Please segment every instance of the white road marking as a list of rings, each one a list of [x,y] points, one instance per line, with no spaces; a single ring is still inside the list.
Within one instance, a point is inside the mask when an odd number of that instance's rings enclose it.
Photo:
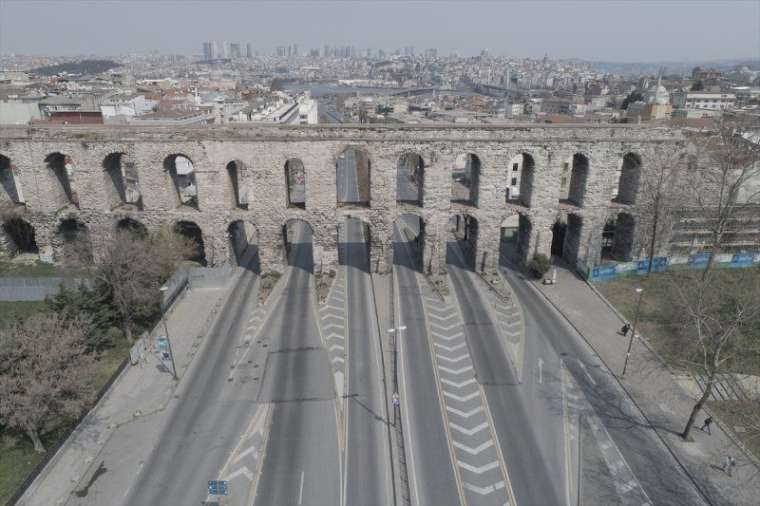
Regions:
[[[440,381],[443,383],[456,388],[460,388],[462,387],[476,382],[475,378],[470,378],[466,380],[459,382],[454,381],[443,378],[440,378]]]
[[[305,474],[303,470],[301,473],[300,482],[299,493],[298,500],[298,504],[301,505],[303,497],[304,479]]]
[[[447,405],[446,408],[447,410],[464,418],[469,418],[474,415],[483,411],[483,407],[479,406],[469,411],[464,411],[451,407]]]
[[[450,358],[436,353],[436,357],[440,360],[442,360],[451,363],[456,363],[468,358],[469,356],[468,354],[464,354],[456,357]]]
[[[466,343],[461,343],[457,345],[453,346],[447,346],[440,343],[434,342],[433,344],[438,347],[447,351],[452,352],[462,348],[466,346]]]
[[[471,436],[487,428],[488,428],[488,424],[484,422],[475,427],[471,429],[467,429],[463,427],[452,422],[449,422],[449,426],[453,429],[461,433]]]
[[[585,374],[594,387],[597,384],[593,377],[590,374],[587,369],[585,364],[580,360],[578,360],[578,362]]]
[[[543,372],[542,374],[543,368],[543,360],[542,358],[538,358],[538,365],[539,379],[539,383],[542,384],[543,382]]]
[[[458,466],[471,472],[477,474],[481,474],[488,471],[495,469],[499,467],[498,461],[494,461],[489,463],[482,466],[474,466],[467,463],[461,461],[457,461]]]
[[[226,477],[226,481],[230,481],[239,476],[244,475],[249,481],[253,481],[253,473],[245,466],[243,466]]]
[[[465,402],[470,400],[480,395],[480,392],[478,391],[472,393],[464,396],[459,396],[444,390],[443,391],[444,396],[454,399],[461,402]]]
[[[233,461],[233,464],[238,462],[249,454],[254,453],[254,460],[256,457],[255,453],[257,449],[255,445],[252,445],[238,454]]]
[[[504,481],[500,481],[492,485],[489,485],[485,487],[479,487],[469,483],[463,481],[463,486],[467,489],[476,493],[480,495],[487,495],[497,490],[501,489],[505,487]]]
[[[458,375],[468,371],[471,371],[473,369],[472,366],[468,366],[458,369],[451,369],[444,366],[439,365],[438,368],[441,370],[450,374]]]
[[[479,454],[484,450],[489,448],[493,446],[494,444],[493,440],[489,440],[476,447],[470,447],[461,443],[454,441],[453,444],[455,447],[468,453],[473,456]]]

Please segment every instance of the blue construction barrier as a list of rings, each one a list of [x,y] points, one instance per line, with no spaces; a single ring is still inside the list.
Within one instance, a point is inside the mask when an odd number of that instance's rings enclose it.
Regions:
[[[644,275],[648,272],[649,258],[637,261],[594,266],[587,273],[588,280],[592,282],[602,282],[622,277]],[[708,262],[710,258],[710,253],[700,253],[686,257],[654,257],[652,263],[652,272],[662,272],[673,269],[682,268],[689,268],[696,269],[703,268]],[[721,254],[716,256],[714,260],[716,267],[741,268],[748,268],[760,264],[760,252],[739,252],[734,254]]]

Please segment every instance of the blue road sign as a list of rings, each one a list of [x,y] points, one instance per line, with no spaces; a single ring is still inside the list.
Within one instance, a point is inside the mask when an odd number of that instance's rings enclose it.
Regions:
[[[208,487],[209,495],[228,496],[228,485],[227,481],[221,480],[208,480]]]
[[[168,349],[168,340],[166,337],[160,336],[157,339],[157,344],[159,351],[163,351]]]

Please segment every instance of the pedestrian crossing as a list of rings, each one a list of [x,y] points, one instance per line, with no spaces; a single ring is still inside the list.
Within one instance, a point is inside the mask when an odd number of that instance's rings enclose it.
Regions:
[[[442,302],[426,283],[420,283],[424,310],[428,325],[436,377],[445,413],[444,419],[455,460],[455,470],[462,486],[466,506],[472,506],[509,504],[508,479],[489,415],[485,398],[475,378],[472,360],[467,346],[462,317],[452,302]]]
[[[340,267],[329,293],[324,303],[319,306],[319,323],[326,343],[324,343],[333,372],[336,390],[339,398],[343,396],[345,387],[344,383],[346,364],[346,351],[345,347],[346,327],[346,274],[345,267]]]

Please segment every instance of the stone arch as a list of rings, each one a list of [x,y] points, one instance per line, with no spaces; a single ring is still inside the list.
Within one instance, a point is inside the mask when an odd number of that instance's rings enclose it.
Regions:
[[[189,260],[196,262],[203,266],[207,266],[207,262],[203,232],[199,225],[192,221],[184,220],[180,220],[175,223],[173,229],[174,232],[190,240],[194,245],[193,253],[190,257]]]
[[[148,235],[147,227],[141,222],[130,217],[123,217],[114,223],[114,228],[116,232],[128,232],[138,237],[143,238]]]
[[[314,273],[314,250],[313,246],[314,238],[314,227],[306,220],[299,218],[291,218],[282,225],[282,231],[283,247],[286,265],[300,268],[310,273]]]
[[[306,176],[304,164],[299,158],[290,158],[285,163],[284,168],[285,174],[287,207],[305,209],[306,207]]]
[[[242,161],[236,159],[229,162],[226,166],[226,170],[227,174],[229,199],[233,208],[244,209],[248,209],[248,202],[247,193],[244,185],[246,168]]]
[[[451,202],[476,207],[478,206],[479,183],[481,168],[481,162],[479,157],[472,153],[462,153],[455,160],[453,169],[451,175],[452,190],[451,197]]]
[[[558,218],[552,226],[552,242],[550,248],[550,255],[562,258],[564,257],[564,252],[567,229],[567,221],[560,218]]]
[[[36,233],[35,229],[30,223],[23,219],[16,216],[5,220],[2,224],[2,234],[0,234],[0,246],[8,256],[14,256],[25,253],[32,254],[39,254],[39,249],[36,240]]]
[[[102,162],[108,194],[109,209],[113,209],[127,205],[132,205],[142,211],[142,198],[139,187],[139,177],[135,165],[124,152],[115,152],[107,155]]]
[[[632,214],[622,212],[614,216],[610,216],[605,223],[602,235],[602,243],[601,256],[603,260],[607,260],[627,262],[631,260],[634,247],[635,233],[635,220]]]
[[[58,209],[72,203],[77,208],[79,205],[78,197],[73,187],[73,179],[75,170],[73,162],[69,156],[58,152],[54,152],[47,155],[44,160],[48,169],[53,174],[52,191],[51,196],[54,200],[54,205]]]
[[[403,213],[398,216],[394,222],[394,243],[397,238],[401,243],[394,245],[393,256],[393,260],[394,264],[401,265],[411,268],[420,272],[430,271],[431,267],[427,265],[430,254],[426,229],[426,223],[424,219],[420,214],[414,213]]]
[[[69,217],[61,220],[58,224],[55,235],[54,254],[55,259],[65,265],[87,265],[93,263],[93,249],[89,230],[86,224],[75,217]]]
[[[506,193],[506,199],[508,202],[519,203],[527,207],[531,207],[531,201],[533,186],[535,175],[535,164],[534,157],[527,152],[523,152],[513,158],[509,165],[507,177],[508,177]]]
[[[399,159],[397,165],[397,174],[396,197],[397,203],[401,203],[410,204],[422,207],[424,200],[424,179],[425,165],[422,156],[414,152],[405,152]]]
[[[259,233],[257,227],[251,222],[240,219],[231,222],[227,228],[227,238],[229,243],[228,250],[230,257],[230,261],[233,265],[246,266],[251,266],[258,271],[258,255]]]
[[[590,164],[588,156],[582,153],[577,153],[573,154],[568,193],[568,200],[572,203],[579,207],[583,206],[587,191],[587,185],[589,174],[589,168]]]
[[[336,159],[336,197],[338,206],[348,206],[371,207],[371,161],[368,154],[364,150],[349,146],[342,150]]]
[[[464,266],[475,271],[478,251],[479,221],[472,215],[464,213],[459,213],[451,216],[449,220],[449,231],[459,246],[464,257]],[[460,262],[459,255],[455,254],[447,246],[447,263]]]
[[[337,227],[338,241],[338,263],[341,265],[346,265],[357,268],[368,273],[374,269],[371,264],[372,252],[372,243],[373,241],[371,224],[360,216],[354,216],[346,215],[339,222]],[[378,270],[375,266],[374,270]]]
[[[187,206],[195,209],[199,209],[197,182],[196,179],[194,165],[190,158],[183,154],[173,154],[166,157],[163,163],[164,170],[169,174],[174,191],[175,199],[176,206]]]
[[[15,168],[12,164],[10,159],[0,153],[0,206],[7,205],[23,204],[24,200],[17,174]]]
[[[615,189],[613,193],[613,200],[622,204],[632,205],[636,203],[636,198],[638,193],[642,167],[641,157],[637,153],[630,152],[623,156],[621,168]]]

